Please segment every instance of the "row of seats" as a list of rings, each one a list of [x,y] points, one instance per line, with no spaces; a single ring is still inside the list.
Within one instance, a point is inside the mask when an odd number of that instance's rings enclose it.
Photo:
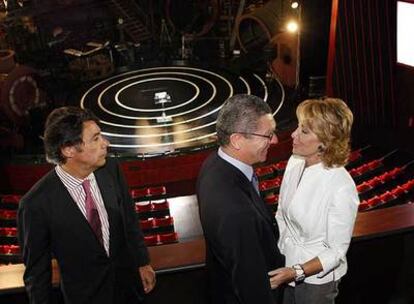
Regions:
[[[139,223],[143,231],[145,237],[145,241],[148,246],[158,245],[167,243],[178,242],[178,236],[174,229],[174,219],[170,216],[169,203],[166,197],[167,192],[165,186],[159,186],[155,187],[149,187],[141,189],[131,189],[131,195],[136,202],[135,209],[139,218]],[[16,263],[21,262],[20,249],[17,236],[18,234],[16,221],[18,205],[22,196],[17,194],[10,194],[6,195],[0,195],[0,264]]]
[[[156,186],[154,187],[148,187],[137,189],[131,189],[130,192],[131,195],[134,200],[137,201],[148,199],[153,199],[159,197],[165,197],[167,193],[166,188],[165,186]]]
[[[131,189],[131,195],[135,201],[135,209],[139,218],[139,223],[144,235],[144,240],[147,246],[152,246],[175,242],[178,242],[178,236],[174,227],[174,220],[170,213],[169,201],[167,199],[167,191],[165,186],[158,186],[154,187],[150,187],[139,189]]]
[[[362,200],[359,206],[359,211],[365,211],[371,209],[375,207],[388,207],[396,205],[401,203],[404,197],[414,193],[414,178],[405,183],[397,186],[389,191],[376,195],[367,200]]]
[[[379,155],[378,151],[370,146],[368,146],[354,151],[350,155],[349,162],[346,167],[357,185],[357,190],[361,200],[360,211],[366,211],[410,202],[414,199],[414,195],[412,178],[414,175],[413,165],[414,161],[410,159],[406,160],[406,164],[402,164],[403,160],[400,160],[397,149],[383,156]],[[287,162],[284,160],[276,163],[270,164],[256,168],[255,172],[259,178],[259,190],[266,203],[272,207],[273,212],[276,212],[279,191],[282,180],[282,175],[286,167]]]

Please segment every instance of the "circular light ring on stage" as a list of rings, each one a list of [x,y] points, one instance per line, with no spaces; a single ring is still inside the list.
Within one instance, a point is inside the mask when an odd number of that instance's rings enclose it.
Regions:
[[[215,113],[221,109],[221,106],[220,106],[211,111],[199,116],[193,118],[178,122],[159,125],[145,125],[141,126],[133,125],[128,125],[109,122],[104,120],[100,120],[101,123],[104,124],[115,127],[126,128],[134,129],[147,128],[167,127],[192,122],[207,117]],[[267,99],[267,88],[265,84],[261,79],[260,77],[255,74],[253,75],[260,81],[264,88],[265,92],[264,100],[266,101]],[[251,94],[251,89],[248,83],[243,77],[239,77],[241,81],[245,84],[247,90],[246,94]],[[99,97],[98,100],[102,100],[102,95],[100,99]],[[280,107],[282,105],[279,105],[279,109]]]
[[[208,134],[201,136],[192,138],[185,140],[170,142],[166,143],[148,144],[138,144],[134,145],[128,144],[129,145],[117,144],[113,144],[109,145],[112,147],[129,149],[130,148],[144,148],[163,147],[177,145],[193,142],[208,138],[215,136],[216,132]]]
[[[161,153],[189,147],[198,147],[214,142],[216,117],[224,102],[227,98],[240,93],[257,95],[267,100],[270,94],[267,86],[261,77],[255,74],[248,74],[236,78],[230,73],[227,78],[215,72],[203,69],[191,67],[155,67],[125,73],[111,77],[98,83],[92,87],[82,96],[81,107],[95,108],[99,113],[95,113],[102,123],[102,132],[111,142],[110,147],[118,149],[134,149],[139,153]],[[126,90],[130,90],[129,94],[133,94],[133,90],[140,87],[147,88],[150,81],[156,81],[168,83],[172,97],[174,93],[172,85],[175,81],[181,86],[176,95],[185,96],[184,102],[173,98],[174,105],[170,107],[151,109],[152,99],[145,97],[139,108],[132,106],[135,102],[134,98],[125,98]],[[273,102],[274,115],[280,110],[284,101],[284,92],[282,84],[278,82],[281,99],[277,107]],[[173,121],[157,121],[161,116],[145,116],[149,112],[161,112]],[[188,85],[194,92],[182,94]],[[146,89],[153,93],[159,89]],[[145,115],[134,115],[128,112],[144,114]],[[143,109],[144,104],[150,105]]]
[[[122,115],[109,110],[104,107],[102,103],[103,95],[110,89],[115,85],[117,85],[122,82],[124,82],[133,78],[137,78],[144,77],[150,75],[169,75],[173,74],[178,75],[184,75],[191,76],[195,78],[204,79],[200,76],[187,73],[175,72],[158,72],[156,73],[142,74],[131,77],[127,77],[120,81],[110,85],[101,92],[98,97],[98,104],[100,109],[113,116],[120,118],[135,120],[147,120],[151,119],[156,120],[160,116],[153,116],[149,117],[143,116],[136,116]],[[195,68],[174,67],[167,67],[163,68],[158,68],[142,69],[135,72],[150,71],[157,69],[185,69],[202,72],[216,77],[224,82],[228,86],[229,90],[229,95],[225,98],[232,96],[234,90],[232,84],[226,79],[222,76],[216,73],[206,70],[199,69]],[[175,117],[191,113],[200,109],[201,109],[211,102],[215,98],[217,91],[216,86],[212,82],[205,78],[204,78],[213,88],[213,94],[209,100],[203,104],[199,106],[195,107],[190,110],[174,114],[167,115],[171,117]],[[81,107],[85,107],[85,100],[87,96],[94,89],[106,82],[123,75],[125,76],[133,72],[129,72],[123,74],[112,77],[95,85],[84,94],[81,100]],[[101,121],[104,123],[107,121]]]
[[[99,94],[98,99],[98,104],[100,108],[107,113],[114,116],[126,119],[137,120],[149,120],[151,119],[156,120],[160,116],[130,116],[118,114],[105,108],[102,102],[103,97],[106,92],[110,89],[116,85],[118,85],[122,82],[135,78],[154,75],[165,75],[163,74],[172,75],[170,74],[176,75],[189,76],[203,80],[211,86],[213,90],[212,96],[203,104],[190,110],[174,114],[171,114],[167,116],[174,117],[183,115],[188,114],[202,108],[208,104],[216,97],[217,91],[216,86],[209,80],[203,77],[196,75],[192,75],[187,73],[175,72],[159,72],[157,73],[152,73],[134,76],[135,77],[129,77],[121,81],[111,85],[106,88]],[[218,78],[222,78],[228,86],[230,91],[229,97],[233,95],[233,88],[230,82],[221,76]],[[165,111],[173,109],[184,106],[184,104],[179,103],[182,105],[173,107],[165,108]],[[161,112],[164,110],[161,108],[152,110],[152,112]],[[150,81],[154,80],[159,79],[159,77],[147,79],[146,81]],[[115,94],[115,102],[119,92]],[[81,107],[82,105],[82,99],[81,101]],[[150,112],[148,109],[146,112]],[[137,111],[136,109],[132,111]],[[189,102],[184,103],[188,104]]]
[[[154,137],[167,136],[176,135],[180,134],[193,132],[210,126],[215,125],[216,121],[214,121],[209,123],[192,128],[190,128],[180,131],[176,131],[164,133],[152,134],[145,134],[141,135],[131,134],[121,134],[106,132],[102,132],[103,135],[108,136],[114,137],[131,138],[147,138]]]
[[[115,137],[138,138],[145,138],[165,136],[175,135],[180,134],[192,132],[208,127],[216,124],[216,120],[203,125],[181,131],[170,132],[166,133],[148,134],[141,135],[133,134],[119,134],[108,132],[103,132],[103,135],[108,136]],[[149,128],[171,126],[175,124],[158,125],[154,126],[127,126],[118,124],[117,127],[132,128],[141,128],[145,127]],[[268,97],[268,92],[267,87],[265,83],[256,73],[252,75],[263,85],[265,93],[265,101]],[[239,77],[245,85],[247,90],[246,94],[250,94],[251,90],[249,85],[247,81],[243,78]],[[202,116],[207,117],[219,111],[222,106],[220,106],[212,111]],[[196,118],[185,121],[180,123],[186,123],[191,122],[195,120],[200,120],[197,116]],[[272,114],[274,115],[278,112],[284,102],[281,102],[277,110]],[[217,133],[214,132],[209,134],[209,136],[213,136]],[[282,100],[284,100],[284,96]]]
[[[183,79],[172,77],[157,77],[157,78],[142,80],[135,82],[124,87],[116,93],[115,98],[116,103],[120,106],[124,108],[132,111],[149,112],[160,112],[178,108],[188,104],[192,102],[198,97],[200,93],[200,89],[197,85],[192,82]],[[157,109],[153,109],[133,108],[125,105],[119,100],[119,96],[122,92],[128,88],[144,82],[156,81],[160,81],[161,80],[174,80],[179,82],[183,82],[189,84],[194,88],[196,92],[194,96],[187,101],[178,105],[174,106]]]

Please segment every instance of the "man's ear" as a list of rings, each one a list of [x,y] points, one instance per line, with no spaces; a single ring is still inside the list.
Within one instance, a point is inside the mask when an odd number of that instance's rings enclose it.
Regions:
[[[241,140],[242,135],[238,133],[233,133],[232,135],[231,133],[229,140],[230,138],[230,144],[234,149],[239,150],[241,149],[241,143],[240,138]]]
[[[74,154],[75,150],[75,147],[73,146],[64,146],[66,147],[62,147],[61,150],[62,155],[66,158],[72,158]]]

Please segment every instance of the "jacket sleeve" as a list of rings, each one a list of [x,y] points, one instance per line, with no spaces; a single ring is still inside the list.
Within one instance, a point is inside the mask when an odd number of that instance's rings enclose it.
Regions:
[[[124,221],[126,236],[129,246],[131,249],[133,254],[135,254],[136,262],[139,267],[150,264],[150,260],[147,248],[144,242],[143,234],[139,226],[139,224],[135,209],[135,205],[130,194],[129,189],[124,176],[117,162],[116,164],[116,174],[118,186],[120,189],[122,198],[122,202],[121,202],[124,214]]]
[[[344,260],[350,243],[358,209],[359,201],[358,195],[354,183],[350,183],[338,190],[334,195],[334,200],[328,211],[327,240],[326,249],[318,255],[318,257],[324,270],[316,276],[322,277],[338,266],[341,261]]]
[[[21,201],[18,212],[18,222],[19,240],[22,251],[23,260],[26,268],[23,277],[28,296],[31,304],[36,304],[40,303],[44,304],[50,303],[52,286],[51,281],[52,277],[51,272],[51,258],[50,237],[48,225],[44,215],[39,207],[35,205],[35,200],[28,198]]]

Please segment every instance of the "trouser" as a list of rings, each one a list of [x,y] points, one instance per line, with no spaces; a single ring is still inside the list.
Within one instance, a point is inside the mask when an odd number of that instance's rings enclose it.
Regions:
[[[288,286],[285,288],[283,298],[283,304],[335,304],[335,298],[338,294],[338,289],[339,279],[338,281],[334,281],[321,285],[302,283],[299,284],[294,287]]]

